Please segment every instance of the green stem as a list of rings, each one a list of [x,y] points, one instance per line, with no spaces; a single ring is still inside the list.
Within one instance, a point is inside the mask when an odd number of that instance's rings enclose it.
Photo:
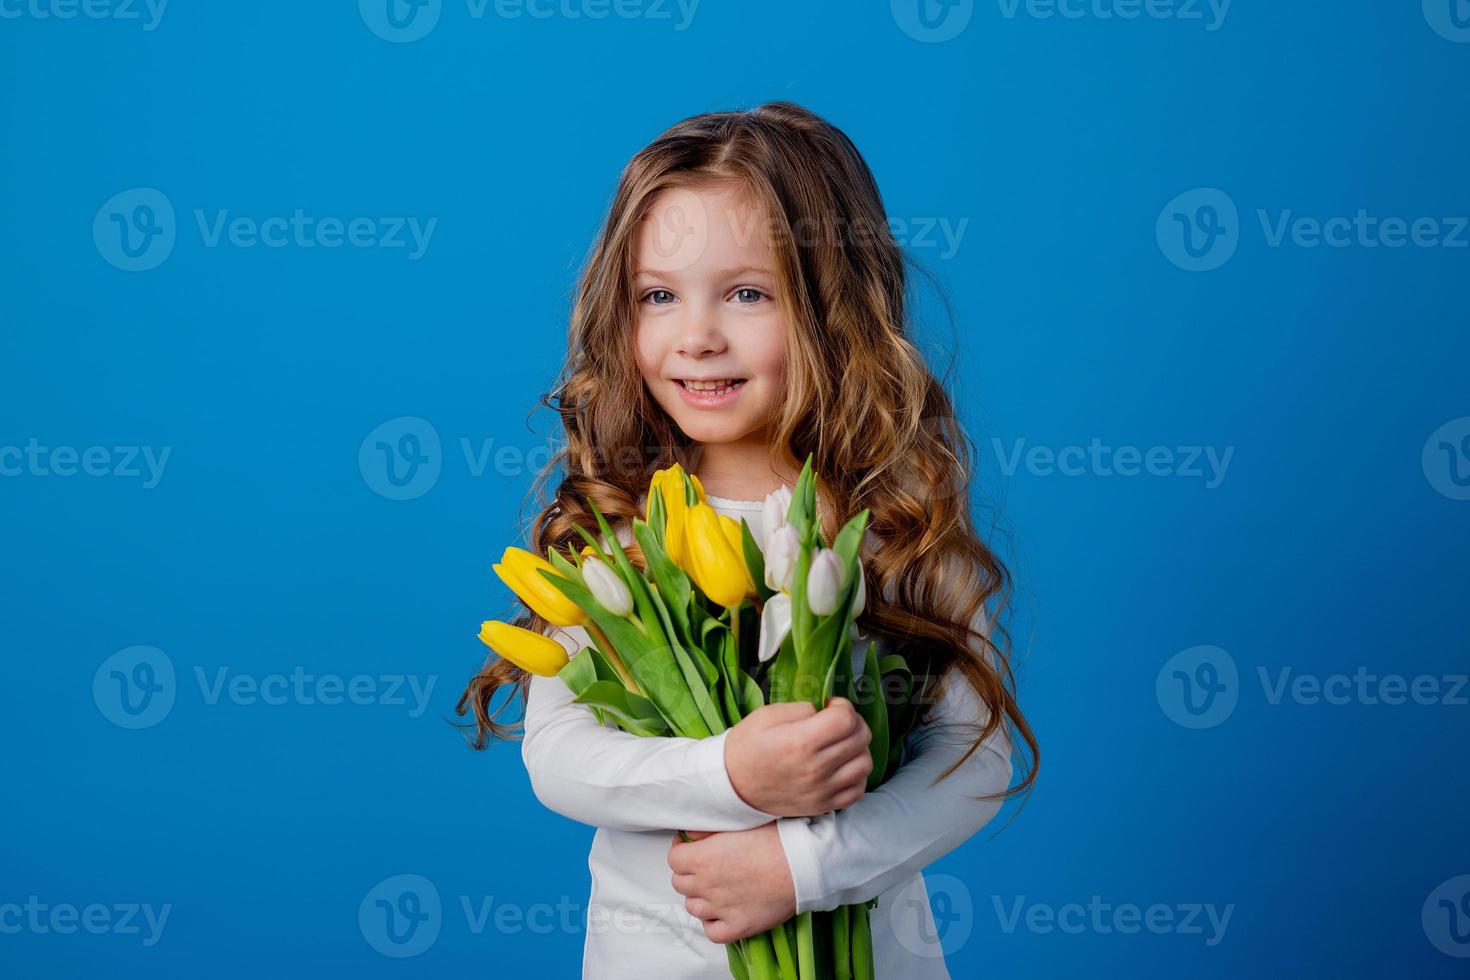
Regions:
[[[797,969],[791,947],[791,938],[789,930],[789,923],[784,923],[775,927],[770,933],[777,960],[780,967],[782,980],[799,980]]]
[[[840,906],[832,913],[832,943],[833,973],[836,980],[853,980],[849,929],[851,906]]]
[[[796,917],[796,934],[799,980],[817,980],[813,928],[813,916],[811,912],[805,912]]]
[[[871,926],[869,919],[869,909],[867,903],[860,903],[851,907],[850,926],[852,958],[852,972],[853,980],[874,980],[874,971]]]
[[[750,937],[744,941],[746,955],[749,963],[750,980],[782,980],[782,976],[769,932]]]

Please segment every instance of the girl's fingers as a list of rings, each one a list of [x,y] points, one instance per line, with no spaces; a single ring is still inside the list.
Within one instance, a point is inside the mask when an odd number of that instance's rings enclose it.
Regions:
[[[838,770],[833,781],[836,787],[845,788],[866,783],[867,778],[871,771],[871,756],[865,754],[864,756],[854,759],[843,766]]]
[[[675,891],[691,900],[703,898],[697,892],[697,877],[692,874],[675,873],[671,878]]]
[[[869,736],[865,725],[844,739],[824,749],[817,754],[817,760],[827,773],[835,772],[854,759],[869,755]]]

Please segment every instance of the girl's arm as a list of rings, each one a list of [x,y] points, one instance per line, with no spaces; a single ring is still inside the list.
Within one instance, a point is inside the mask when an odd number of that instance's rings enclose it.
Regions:
[[[727,733],[704,739],[636,736],[599,723],[587,706],[574,703],[572,693],[558,677],[533,676],[527,693],[522,757],[536,795],[547,808],[584,824],[628,831],[702,830],[727,831],[750,829],[775,820],[777,816],[747,804],[734,789],[723,759]],[[571,653],[593,644],[582,626],[552,632]]]
[[[776,824],[795,888],[796,912],[821,911],[869,900],[911,877],[970,838],[1000,810],[1000,801],[978,801],[972,798],[1005,791],[1012,777],[1011,748],[1002,726],[952,774],[935,785],[929,785],[972,746],[986,717],[986,709],[964,676],[954,671],[945,680],[942,695],[929,723],[914,730],[908,738],[913,754],[888,781],[847,808],[815,817],[781,818]]]

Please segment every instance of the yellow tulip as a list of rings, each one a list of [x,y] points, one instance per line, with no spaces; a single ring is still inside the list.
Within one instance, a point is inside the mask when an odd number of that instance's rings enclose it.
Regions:
[[[701,590],[715,603],[727,607],[739,604],[753,585],[742,552],[734,548],[718,513],[707,503],[702,502],[690,508],[687,520],[687,547],[690,564],[688,570]]]
[[[656,493],[662,495],[666,517],[664,536],[665,548],[674,563],[687,570],[688,558],[685,545],[688,508],[686,502],[683,480],[685,472],[678,463],[668,468],[658,470],[651,480],[649,492],[650,498]],[[697,477],[690,475],[690,480],[695,488],[697,498],[701,503],[706,501],[705,491]]]
[[[554,676],[569,662],[569,655],[561,643],[541,633],[519,627],[500,621],[484,621],[478,638],[503,658],[531,673],[543,676]]]
[[[506,547],[501,563],[493,566],[495,572],[508,587],[537,614],[554,625],[564,627],[584,624],[587,620],[587,614],[569,598],[541,575],[538,570],[544,569],[561,576],[554,566],[540,556],[516,547]]]
[[[739,523],[729,516],[724,514],[718,514],[720,525],[735,554],[741,559],[741,566],[745,569],[747,585],[746,591],[748,595],[755,595],[756,591],[753,579],[750,575],[749,567],[744,560],[744,546],[742,529]]]

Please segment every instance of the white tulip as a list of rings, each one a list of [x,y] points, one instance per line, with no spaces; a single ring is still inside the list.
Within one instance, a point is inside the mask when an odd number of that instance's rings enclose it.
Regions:
[[[628,616],[633,610],[633,600],[629,588],[619,575],[600,560],[589,556],[583,563],[581,567],[582,574],[589,591],[597,601],[616,616]]]
[[[790,596],[779,592],[767,601],[762,612],[758,646],[758,656],[761,663],[770,660],[779,650],[791,629],[792,621],[792,609]]]
[[[762,520],[763,536],[768,543],[777,529],[787,524],[789,511],[792,501],[792,494],[789,488],[782,486],[765,497],[762,509]]]
[[[832,549],[820,548],[812,560],[807,579],[807,600],[812,613],[816,615],[829,615],[835,612],[844,582],[845,567],[839,556]]]
[[[865,607],[866,590],[865,585],[865,577],[860,560],[857,564],[857,581],[851,614],[852,620],[856,619]]]
[[[794,527],[789,524],[783,524],[767,537],[766,546],[763,554],[765,583],[770,589],[780,592],[789,592],[800,549],[800,540]]]

